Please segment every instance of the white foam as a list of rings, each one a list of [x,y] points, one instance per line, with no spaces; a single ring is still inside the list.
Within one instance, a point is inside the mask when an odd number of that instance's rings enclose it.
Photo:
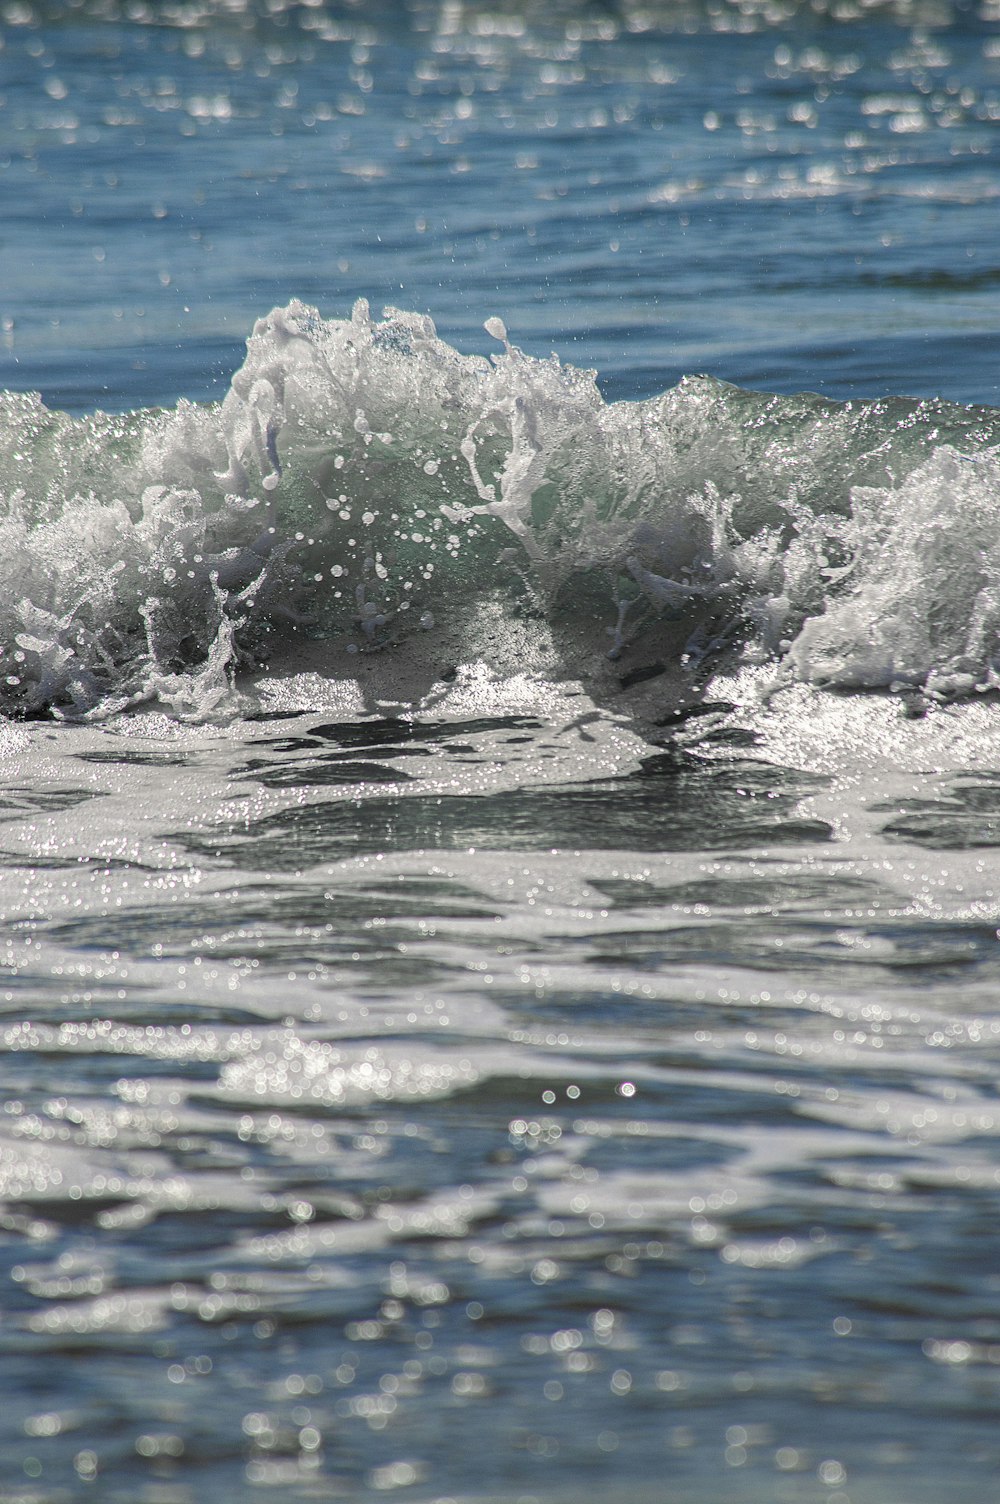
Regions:
[[[484,327],[503,347],[489,359],[461,354],[439,338],[429,317],[388,309],[378,322],[362,301],[347,320],[328,320],[298,301],[258,321],[226,398],[218,406],[79,420],[48,412],[36,397],[0,398],[7,457],[0,465],[0,703],[11,710],[102,716],[149,699],[191,719],[214,714],[231,699],[233,674],[305,634],[329,643],[332,663],[425,633],[428,657],[503,656],[503,619],[560,621],[559,664],[654,638],[664,621],[680,621],[690,663],[737,643],[753,660],[782,660],[786,676],[842,686],[918,685],[934,695],[959,693],[999,683],[1000,548],[995,541],[1000,478],[992,416],[932,403],[832,404],[813,397],[765,398],[698,377],[649,402],[605,404],[591,372],[524,355],[495,316]],[[524,662],[523,642],[511,640],[505,662]]]

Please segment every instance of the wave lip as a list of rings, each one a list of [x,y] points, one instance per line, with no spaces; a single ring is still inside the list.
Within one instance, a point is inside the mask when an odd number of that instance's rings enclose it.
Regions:
[[[209,716],[231,698],[233,674],[308,636],[329,644],[331,672],[349,672],[353,655],[447,633],[450,653],[509,660],[522,654],[528,621],[552,668],[580,673],[599,658],[672,653],[699,673],[722,649],[776,664],[783,675],[841,687],[913,686],[935,696],[1000,686],[999,413],[898,399],[841,404],[808,395],[775,398],[694,376],[650,401],[605,403],[590,372],[523,354],[496,317],[484,326],[499,348],[490,358],[461,354],[439,338],[429,317],[388,308],[378,321],[361,301],[347,320],[327,320],[297,301],[257,322],[227,396],[218,404],[77,419],[47,410],[37,396],[0,396],[0,705],[7,713],[103,716],[153,698],[180,715]]]

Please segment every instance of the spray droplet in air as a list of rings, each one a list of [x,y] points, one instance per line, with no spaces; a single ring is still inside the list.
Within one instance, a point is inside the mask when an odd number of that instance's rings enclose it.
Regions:
[[[506,343],[507,339],[507,331],[503,320],[494,316],[486,320],[484,326],[487,333],[493,338]]]

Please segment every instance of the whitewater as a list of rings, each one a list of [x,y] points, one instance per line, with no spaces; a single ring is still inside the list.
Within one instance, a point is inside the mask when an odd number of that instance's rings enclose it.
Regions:
[[[775,661],[777,682],[790,677],[830,686],[911,689],[937,698],[998,687],[1000,420],[991,410],[901,399],[839,404],[804,395],[782,400],[695,377],[648,401],[605,403],[591,372],[523,355],[494,315],[485,326],[503,347],[494,357],[463,356],[439,338],[429,317],[390,310],[377,322],[362,300],[348,320],[322,320],[315,309],[294,303],[257,321],[243,363],[221,404],[82,420],[48,411],[37,395],[6,395],[3,554],[5,701],[11,711],[105,715],[153,698],[181,713],[207,713],[223,703],[236,669],[283,651],[295,630],[355,653],[381,650],[412,630],[447,622],[446,644],[427,643],[428,662],[475,660],[483,635],[480,615],[561,621],[566,664],[579,672],[602,639],[611,660],[689,628],[679,659],[695,671],[725,644],[739,639],[745,658]],[[503,625],[492,638],[503,659]]]
[[[811,1504],[984,1504],[1000,1478],[1000,874],[1000,392],[996,364],[998,13],[991,3],[757,0],[599,5],[310,0],[9,0],[0,9],[0,1493],[3,1504],[241,1504],[249,1498],[475,1504]]]

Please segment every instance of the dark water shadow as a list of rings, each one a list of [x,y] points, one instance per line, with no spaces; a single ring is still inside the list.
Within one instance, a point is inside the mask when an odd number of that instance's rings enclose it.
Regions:
[[[932,850],[965,850],[1000,846],[1000,773],[994,772],[962,773],[951,779],[940,797],[899,801],[889,806],[898,813],[883,828],[883,835]],[[872,805],[875,812],[886,806]]]
[[[817,786],[816,778],[763,763],[701,762],[687,754],[664,752],[653,756],[638,771],[621,777],[553,787],[529,787],[483,794],[414,794],[323,801],[280,810],[249,823],[222,823],[210,834],[179,831],[170,838],[191,852],[245,870],[295,871],[360,855],[420,851],[499,851],[510,852],[616,850],[643,852],[743,849],[765,845],[827,842],[833,838],[829,823],[797,814],[798,801]]]

